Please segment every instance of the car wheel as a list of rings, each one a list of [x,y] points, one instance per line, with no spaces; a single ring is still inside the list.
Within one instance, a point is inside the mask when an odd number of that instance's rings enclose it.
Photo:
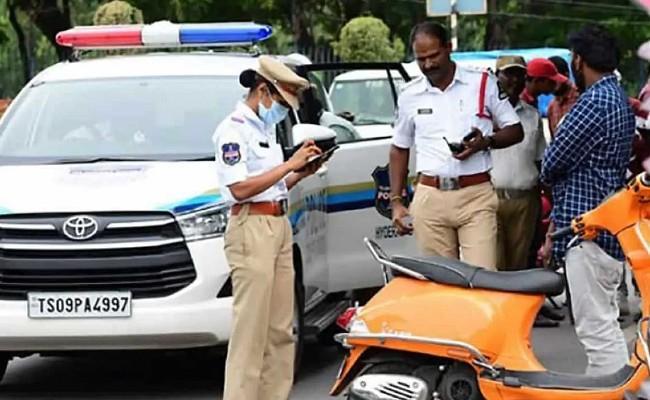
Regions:
[[[300,368],[304,347],[304,288],[301,281],[296,280],[294,290],[295,299],[294,304],[293,330],[295,347],[294,370],[294,380],[297,380],[298,374]]]
[[[11,357],[5,356],[0,355],[0,383],[1,383],[5,375],[8,366],[9,360],[10,362]]]

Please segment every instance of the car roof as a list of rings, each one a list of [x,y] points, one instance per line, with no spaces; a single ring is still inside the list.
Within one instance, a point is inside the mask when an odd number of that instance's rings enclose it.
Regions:
[[[452,59],[460,65],[479,68],[489,68],[493,70],[496,68],[496,61],[500,56],[507,55],[515,55],[523,57],[527,62],[535,58],[548,58],[554,56],[560,56],[568,62],[570,61],[571,54],[570,50],[562,48],[530,48],[526,49],[506,49],[486,51],[462,52],[452,53]]]
[[[335,82],[348,81],[361,81],[377,79],[387,79],[386,70],[377,70],[364,69],[360,70],[354,70],[342,73],[336,76],[334,80]],[[413,61],[412,63],[404,63],[402,64],[408,74],[412,77],[418,76],[420,73],[419,69]],[[391,70],[391,75],[394,77],[401,78],[400,73],[396,70]]]
[[[455,52],[451,54],[452,59],[459,65],[470,68],[489,69],[495,70],[496,64],[496,59],[502,55],[521,55],[527,62],[534,58],[548,58],[552,56],[560,56],[569,62],[571,53],[570,50],[562,48],[529,48],[527,49],[507,49],[487,51],[479,51]],[[346,81],[380,79],[386,79],[386,72],[383,70],[359,70],[346,72],[336,76],[335,82]],[[402,64],[408,74],[412,77],[416,77],[422,74],[416,62],[411,62]],[[392,71],[398,76],[400,75],[395,71]]]
[[[35,77],[34,82],[51,82],[75,80],[167,76],[238,76],[242,70],[257,67],[257,57],[253,55],[244,53],[239,54],[235,53],[205,52],[185,53],[160,52],[135,55],[114,56],[76,61],[60,62],[44,70]],[[284,56],[275,56],[284,61]],[[291,60],[285,60],[295,65]]]

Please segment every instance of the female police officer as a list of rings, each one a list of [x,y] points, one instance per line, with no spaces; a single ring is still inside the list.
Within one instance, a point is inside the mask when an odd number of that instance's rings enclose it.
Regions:
[[[319,154],[320,150],[311,142],[305,143],[288,161],[284,162],[282,150],[275,138],[275,125],[285,118],[290,108],[299,109],[297,93],[308,86],[308,81],[300,77],[282,63],[268,56],[260,56],[257,69],[244,71],[240,76],[240,83],[249,90],[248,95],[218,127],[213,138],[215,144],[221,193],[232,206],[231,216],[225,236],[225,251],[231,270],[234,298],[232,327],[226,364],[224,400],[287,400],[292,385],[294,354],[292,326],[294,307],[294,277],[291,228],[287,216],[287,191],[302,178],[314,172],[318,166],[312,164],[304,172],[293,172],[304,168],[311,156]]]

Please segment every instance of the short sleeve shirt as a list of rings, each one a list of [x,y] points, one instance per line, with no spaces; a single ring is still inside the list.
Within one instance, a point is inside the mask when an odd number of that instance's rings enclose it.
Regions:
[[[443,91],[431,85],[426,77],[422,76],[407,84],[399,97],[397,114],[394,126],[393,146],[406,149],[415,145],[417,172],[433,176],[455,177],[485,172],[491,169],[492,165],[489,151],[477,153],[463,161],[455,159],[445,141],[460,142],[474,127],[479,128],[485,136],[493,135],[493,124],[501,128],[520,123],[519,118],[505,95],[498,87],[496,77],[489,75],[486,85],[483,114],[491,115],[491,119],[478,116],[479,112],[479,97],[483,71],[467,69],[457,65],[452,83]]]
[[[493,167],[491,174],[495,188],[505,189],[530,190],[538,184],[539,172],[537,163],[542,161],[546,145],[541,121],[538,110],[521,100],[514,108],[521,120],[524,136],[522,141],[506,148],[493,150],[491,152]]]
[[[228,116],[220,123],[215,132],[212,139],[215,146],[215,158],[221,194],[230,205],[238,202],[232,195],[229,187],[250,177],[262,174],[283,163],[284,159],[281,146],[277,143],[274,131],[274,126],[268,127],[260,120],[256,113],[241,101],[237,106],[235,111]],[[272,201],[286,199],[288,191],[284,179],[282,179],[262,193],[239,202],[249,202]]]

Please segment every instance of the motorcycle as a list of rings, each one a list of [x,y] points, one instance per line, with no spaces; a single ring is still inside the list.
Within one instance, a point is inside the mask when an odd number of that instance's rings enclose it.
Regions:
[[[513,272],[497,272],[484,270],[459,261],[436,257],[423,258],[387,255],[376,243],[366,238],[365,243],[382,268],[385,285],[365,306],[351,308],[339,320],[348,330],[334,337],[347,351],[330,394],[338,395],[347,389],[348,400],[497,400],[586,400],[635,399],[635,395],[649,375],[648,320],[648,300],[650,296],[650,174],[644,173],[636,177],[623,189],[592,210],[574,219],[571,225],[554,233],[554,238],[573,234],[572,244],[579,240],[592,240],[603,230],[617,237],[628,260],[640,289],[643,314],[637,325],[637,337],[630,363],[614,373],[604,376],[590,376],[547,371],[534,355],[530,341],[534,320],[546,297],[560,294],[564,289],[564,278],[556,272],[542,268]]]

